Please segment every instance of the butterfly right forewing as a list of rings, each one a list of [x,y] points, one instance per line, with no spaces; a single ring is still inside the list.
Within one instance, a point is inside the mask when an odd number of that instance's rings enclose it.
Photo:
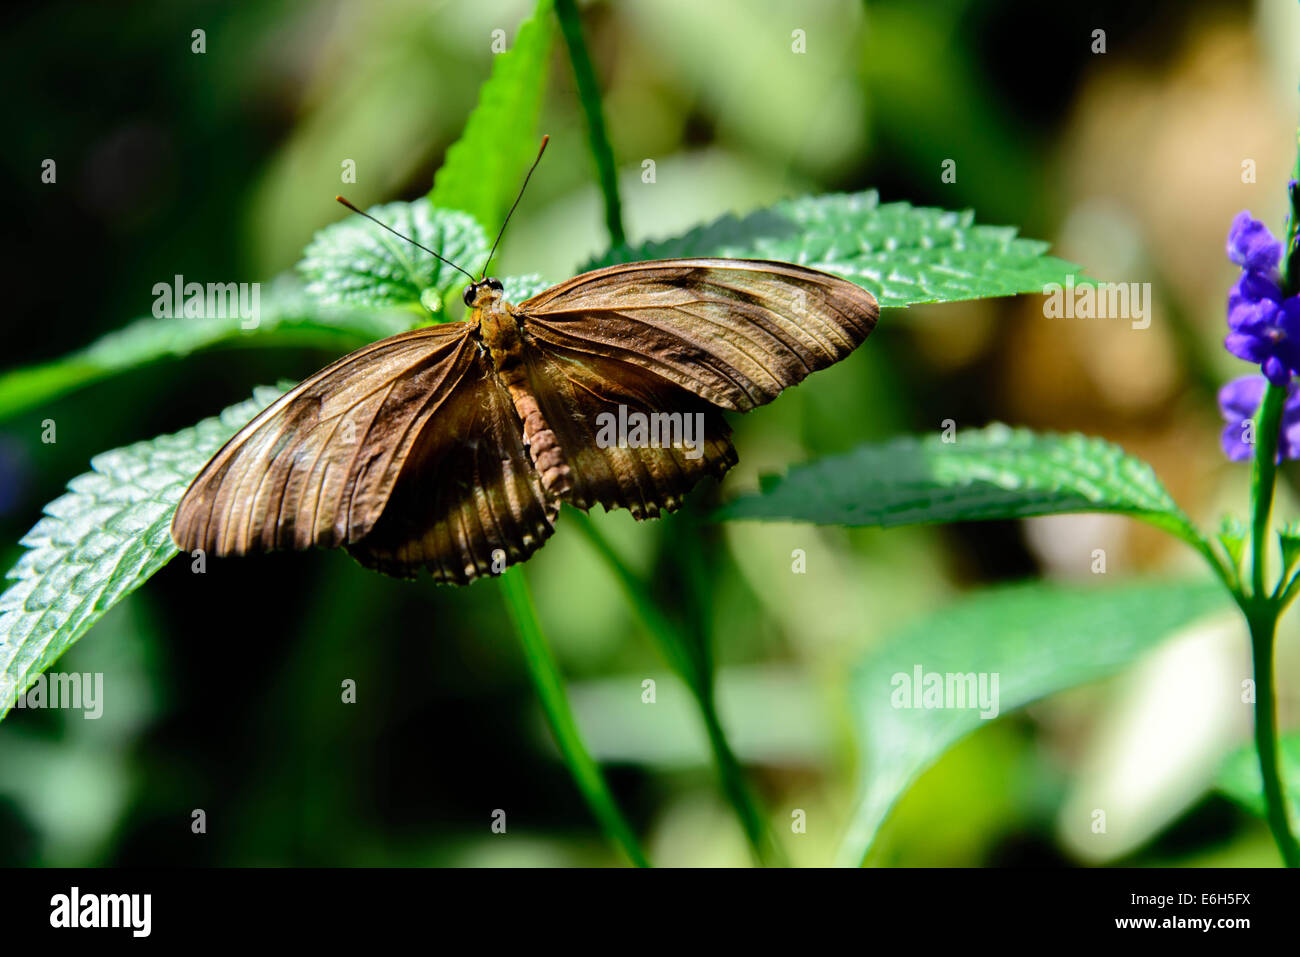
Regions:
[[[724,409],[744,412],[772,400],[784,389],[847,356],[871,333],[878,317],[878,304],[870,292],[841,278],[798,265],[771,261],[723,259],[680,259],[627,263],[584,273],[544,291],[516,307],[532,340],[542,349],[553,347],[597,355],[646,370]]]

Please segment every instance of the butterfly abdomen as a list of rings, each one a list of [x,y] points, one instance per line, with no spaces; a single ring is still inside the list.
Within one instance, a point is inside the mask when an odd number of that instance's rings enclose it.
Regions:
[[[524,437],[543,487],[548,494],[556,498],[564,498],[572,490],[573,480],[571,471],[557,437],[546,422],[534,395],[522,383],[518,386],[508,386],[516,410],[522,420]]]
[[[522,424],[523,435],[543,488],[548,495],[555,499],[565,498],[573,487],[573,475],[557,437],[546,420],[528,381],[524,342],[515,317],[504,308],[494,309],[494,303],[481,311],[480,330],[484,343],[488,348],[496,375],[508,392]]]

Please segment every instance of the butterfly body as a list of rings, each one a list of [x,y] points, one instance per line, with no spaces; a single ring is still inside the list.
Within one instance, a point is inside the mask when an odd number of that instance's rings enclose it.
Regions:
[[[850,353],[873,329],[879,310],[871,293],[840,278],[792,264],[752,260],[688,259],[623,264],[582,274],[514,306],[505,300],[498,280],[482,280],[466,288],[467,320],[419,328],[365,347],[322,370],[273,403],[231,439],[200,472],[178,506],[171,530],[178,547],[221,555],[313,547],[343,547],[369,567],[408,578],[424,568],[438,581],[466,583],[529,557],[552,533],[560,506],[622,508],[643,519],[678,508],[684,495],[707,474],[720,478],[737,460],[721,410],[745,412]]]
[[[520,318],[512,305],[505,301],[499,283],[494,280],[477,283],[466,291],[466,300],[473,307],[468,324],[486,348],[496,375],[510,396],[522,427],[524,440],[544,488],[549,495],[557,499],[565,497],[572,488],[571,472],[555,434],[547,424],[529,383],[528,363]]]

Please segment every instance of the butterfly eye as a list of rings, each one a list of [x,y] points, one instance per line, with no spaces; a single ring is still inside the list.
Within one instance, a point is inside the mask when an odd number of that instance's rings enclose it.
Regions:
[[[489,288],[497,292],[503,291],[503,284],[498,279],[489,277],[484,282],[487,286]]]
[[[463,300],[466,306],[472,308],[474,305],[477,289],[477,284],[471,284],[463,290]]]

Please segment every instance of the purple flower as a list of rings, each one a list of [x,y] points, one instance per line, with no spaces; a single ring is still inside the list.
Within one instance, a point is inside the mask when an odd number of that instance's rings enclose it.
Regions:
[[[1232,330],[1225,340],[1226,349],[1235,356],[1261,365],[1261,370],[1271,383],[1284,386],[1300,368],[1300,299],[1294,298],[1280,304],[1267,298],[1256,303],[1244,303],[1229,314],[1229,323]]]
[[[1235,356],[1258,364],[1269,381],[1280,386],[1287,384],[1300,369],[1300,297],[1283,298],[1277,266],[1283,248],[1264,224],[1253,219],[1245,210],[1234,219],[1227,245],[1229,257],[1243,267],[1243,273],[1230,293],[1228,301],[1228,324],[1231,331],[1225,340],[1225,348]]]
[[[1234,220],[1228,237],[1227,250],[1229,258],[1245,270],[1268,273],[1276,268],[1282,254],[1282,243],[1276,239],[1264,223],[1253,219],[1249,211],[1241,211]]]
[[[1254,457],[1254,428],[1248,430],[1244,424],[1254,417],[1262,400],[1265,387],[1265,378],[1251,375],[1230,381],[1219,391],[1218,400],[1222,416],[1228,424],[1222,432],[1222,448],[1230,461],[1245,461]],[[1283,410],[1277,457],[1278,463],[1285,459],[1300,459],[1300,390],[1291,382]]]
[[[1274,277],[1267,273],[1251,271],[1243,271],[1238,281],[1232,288],[1229,295],[1229,321],[1232,325],[1232,313],[1242,305],[1254,305],[1266,300],[1281,303],[1283,298],[1281,287]]]

